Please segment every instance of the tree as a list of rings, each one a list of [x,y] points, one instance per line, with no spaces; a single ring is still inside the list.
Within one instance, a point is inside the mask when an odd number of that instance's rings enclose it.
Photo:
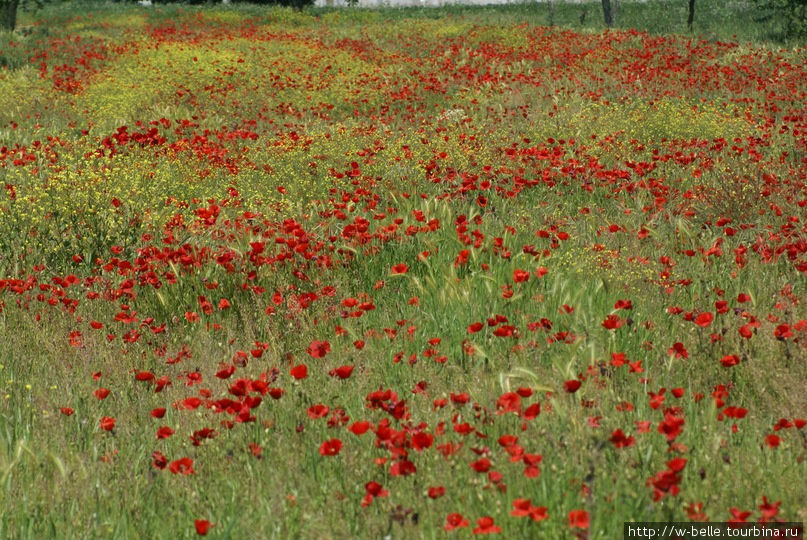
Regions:
[[[287,7],[291,7],[297,10],[302,11],[305,7],[314,5],[315,0],[232,0],[235,2],[247,2],[265,5],[277,5]],[[174,0],[165,0],[168,1],[176,1]],[[178,0],[182,2],[186,0]]]
[[[691,31],[693,30],[695,10],[695,0],[689,0],[688,5],[688,14],[687,25],[689,30]]]
[[[16,14],[19,0],[0,0],[0,29],[11,31],[13,31],[16,25]]]
[[[603,11],[605,23],[608,28],[611,28],[613,25],[613,17],[610,0],[602,0]]]
[[[807,35],[807,0],[754,0],[754,2],[759,8],[760,13],[756,20],[760,22],[771,22],[778,21],[783,23],[784,38],[789,38]]]

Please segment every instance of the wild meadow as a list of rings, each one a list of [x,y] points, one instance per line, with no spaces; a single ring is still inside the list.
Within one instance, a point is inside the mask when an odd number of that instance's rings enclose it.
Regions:
[[[45,10],[19,32],[0,36],[0,406],[0,538],[178,538],[464,538],[489,532],[507,538],[616,538],[626,521],[804,521],[807,516],[807,56],[803,47],[739,38],[545,26],[497,18],[486,9],[436,18],[360,10],[307,12],[239,7],[109,6],[91,10]]]

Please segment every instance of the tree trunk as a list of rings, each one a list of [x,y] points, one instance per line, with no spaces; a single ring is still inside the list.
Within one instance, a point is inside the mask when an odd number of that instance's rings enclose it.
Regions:
[[[693,30],[695,11],[695,0],[689,0],[688,7],[689,5],[687,25],[689,30],[691,31]]]
[[[18,0],[0,0],[0,29],[12,31],[14,30],[16,23],[16,13],[18,4]]]
[[[605,23],[608,28],[611,28],[613,25],[613,19],[610,0],[602,0],[603,11]]]

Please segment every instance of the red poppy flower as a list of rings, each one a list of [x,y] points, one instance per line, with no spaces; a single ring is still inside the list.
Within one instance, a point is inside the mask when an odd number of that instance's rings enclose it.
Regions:
[[[632,304],[631,300],[618,300],[615,302],[614,309],[620,310],[618,309],[624,309],[628,310],[632,309]]]
[[[95,390],[93,394],[98,400],[102,400],[109,396],[110,390],[106,388],[99,388]]]
[[[196,396],[192,396],[187,398],[182,401],[182,405],[184,409],[189,410],[194,410],[200,406],[202,402],[202,400]]]
[[[628,362],[626,354],[621,352],[619,353],[612,353],[611,358],[610,365],[614,367],[620,367],[624,365]]]
[[[713,314],[710,312],[705,312],[699,314],[694,320],[695,324],[703,328],[708,327],[712,322],[714,318]]]
[[[235,365],[229,365],[217,371],[215,375],[218,378],[223,380],[228,378],[232,376],[235,371]]]
[[[685,422],[684,418],[672,414],[669,409],[665,411],[664,421],[659,422],[657,430],[660,434],[664,434],[667,438],[668,442],[671,442],[682,432]]]
[[[540,469],[538,465],[542,462],[542,455],[538,454],[523,454],[521,457],[525,466],[524,475],[527,478],[535,478],[539,477],[540,473]]]
[[[446,490],[444,486],[434,486],[428,488],[428,497],[432,499],[436,499],[443,496]]]
[[[523,398],[527,398],[532,396],[534,392],[532,388],[526,387],[519,387],[516,391],[516,392],[519,396]]]
[[[471,463],[470,467],[479,473],[483,473],[488,471],[491,467],[491,462],[486,458],[482,458],[478,460]]]
[[[160,439],[166,439],[173,435],[175,433],[173,429],[172,429],[168,426],[163,426],[157,429],[157,438]]]
[[[517,436],[505,434],[498,438],[498,442],[502,447],[506,448],[510,446],[514,445],[519,441]]]
[[[570,528],[588,529],[589,525],[589,515],[587,511],[583,510],[572,510],[568,515],[568,523]]]
[[[317,419],[325,417],[329,413],[330,409],[329,407],[323,404],[317,404],[310,407],[307,412],[309,418],[313,419]]]
[[[703,503],[701,502],[688,504],[685,510],[689,520],[694,521],[708,521],[708,517],[703,511]]]
[[[675,359],[681,358],[688,359],[688,352],[684,346],[682,342],[677,342],[672,345],[668,350],[668,355],[674,356]]]
[[[470,254],[470,250],[465,249],[460,251],[454,262],[454,266],[457,267],[467,264]]]
[[[781,444],[781,439],[778,435],[770,434],[765,437],[765,441],[767,446],[772,449],[777,447]]]
[[[248,446],[253,456],[259,459],[261,458],[261,456],[263,448],[255,443],[254,442],[250,442]]]
[[[155,393],[159,393],[167,386],[171,386],[172,383],[166,374],[155,381]]]
[[[724,409],[722,413],[727,417],[732,418],[740,419],[744,418],[747,414],[747,409],[740,407],[733,406],[729,406]]]
[[[475,322],[468,326],[467,331],[470,334],[478,332],[483,328],[483,324],[480,322]]]
[[[610,314],[605,319],[602,324],[603,327],[609,330],[614,330],[620,328],[624,324],[624,320],[619,317],[618,315],[614,314]]]
[[[68,407],[63,407],[59,409],[61,413],[66,416],[70,416],[74,414],[74,410],[72,408]]]
[[[564,390],[568,393],[575,393],[581,386],[581,381],[574,379],[576,380],[569,380],[564,383]]]
[[[540,403],[534,403],[525,409],[521,417],[527,420],[532,420],[537,417],[540,413],[541,409],[540,407]]]
[[[384,497],[388,496],[389,492],[388,490],[384,490],[382,484],[374,481],[369,481],[365,485],[366,494],[370,495],[374,497]]]
[[[425,449],[430,448],[433,444],[434,436],[428,433],[423,432],[419,432],[412,435],[411,442],[413,448],[417,451],[421,451]]]
[[[100,419],[100,425],[99,423],[101,429],[107,431],[112,431],[115,427],[115,418],[106,416],[105,416]]]
[[[794,335],[789,324],[782,324],[777,326],[774,332],[774,337],[778,340],[783,340],[788,339],[794,337]]]
[[[409,268],[405,263],[400,263],[391,267],[391,273],[394,275],[399,275],[404,274],[408,272]]]
[[[154,468],[161,470],[166,468],[168,462],[166,457],[161,453],[155,450],[152,454]]]
[[[413,463],[407,459],[401,459],[392,464],[389,471],[392,476],[403,476],[405,477],[415,473],[417,469]]]
[[[366,421],[357,421],[352,424],[348,429],[356,435],[361,435],[367,432],[371,426],[370,422]]]
[[[477,527],[473,529],[473,534],[493,534],[501,532],[501,528],[495,525],[493,517],[485,516],[477,519]]]
[[[325,341],[314,340],[310,344],[307,350],[308,354],[312,357],[318,359],[323,358],[331,349],[329,342]]]
[[[685,466],[687,462],[687,459],[679,457],[671,459],[665,463],[671,471],[676,472],[680,472]]]
[[[635,438],[632,436],[626,436],[621,429],[616,429],[618,430],[613,431],[611,436],[609,440],[613,443],[616,448],[624,448],[632,446],[635,442]]]
[[[71,346],[76,347],[82,347],[83,345],[81,332],[77,331],[72,331],[69,335],[69,342]]]
[[[513,517],[521,517],[528,516],[531,510],[532,506],[531,501],[527,499],[515,499],[513,502],[514,509],[510,512]]]
[[[513,336],[516,329],[514,326],[508,325],[502,325],[493,332],[494,335],[498,337],[509,337]]]
[[[750,339],[753,335],[753,328],[755,327],[753,323],[748,323],[739,328],[738,331],[742,337],[746,339]]]
[[[290,373],[292,377],[298,380],[303,379],[307,377],[307,367],[304,363],[299,365],[294,366],[290,369]]]
[[[515,283],[519,283],[528,281],[530,274],[529,272],[521,269],[517,269],[513,271],[513,280]]]
[[[136,381],[145,382],[150,382],[154,380],[156,376],[152,373],[147,371],[140,371],[136,373],[135,378]]]
[[[206,520],[200,520],[196,519],[194,525],[195,523],[195,528],[198,535],[203,536],[207,535],[209,529],[215,525]]]
[[[319,453],[323,456],[336,456],[341,451],[342,445],[342,441],[336,438],[333,438],[322,443],[319,449]]]
[[[548,514],[548,508],[544,506],[539,507],[534,507],[532,508],[529,516],[533,521],[538,522],[548,519],[549,515]]]
[[[514,509],[511,511],[511,515],[515,517],[522,517],[529,516],[534,522],[539,522],[548,518],[548,511],[547,507],[539,507],[533,506],[530,500],[526,499],[515,499],[513,502]]]
[[[457,513],[450,513],[446,518],[446,523],[443,528],[446,531],[450,531],[459,528],[463,528],[469,526],[469,520],[465,519],[461,514]]]
[[[773,426],[773,430],[776,431],[793,427],[794,424],[785,418],[780,418],[780,420]]]
[[[193,459],[186,457],[178,459],[172,462],[168,465],[168,469],[174,474],[187,475],[195,474],[193,467]]]
[[[389,495],[389,491],[383,489],[383,486],[379,483],[374,481],[370,481],[365,485],[366,493],[361,503],[361,507],[368,507],[372,502],[375,497],[385,497]]]
[[[344,365],[346,366],[341,366],[330,371],[329,375],[343,380],[349,378],[353,372],[354,366],[350,365]]]
[[[762,516],[761,522],[769,522],[779,514],[780,510],[781,501],[779,501],[772,503],[768,500],[766,496],[763,496],[763,502],[758,507]]]
[[[497,401],[497,411],[499,415],[511,412],[518,414],[521,412],[521,398],[516,392],[508,392],[501,395]]]
[[[205,439],[213,439],[217,436],[217,432],[209,428],[206,427],[199,430],[194,431],[190,437],[191,441],[194,446],[200,446],[201,442]]]

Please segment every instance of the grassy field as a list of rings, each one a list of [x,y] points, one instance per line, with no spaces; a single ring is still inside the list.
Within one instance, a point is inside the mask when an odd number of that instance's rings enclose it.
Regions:
[[[750,12],[704,2],[698,37],[685,33],[683,2],[675,17],[656,14],[662,4],[620,5],[617,29],[604,32],[594,5],[581,22],[580,6],[557,6],[551,28],[545,7],[305,12],[244,6],[219,7],[62,5],[22,17],[22,32],[0,38],[0,274],[0,538],[174,538],[205,534],[219,538],[438,538],[496,532],[507,538],[620,538],[624,521],[804,521],[807,516],[807,307],[807,56],[797,43],[767,42],[778,30],[750,23]],[[708,10],[728,14],[705,24]]]

